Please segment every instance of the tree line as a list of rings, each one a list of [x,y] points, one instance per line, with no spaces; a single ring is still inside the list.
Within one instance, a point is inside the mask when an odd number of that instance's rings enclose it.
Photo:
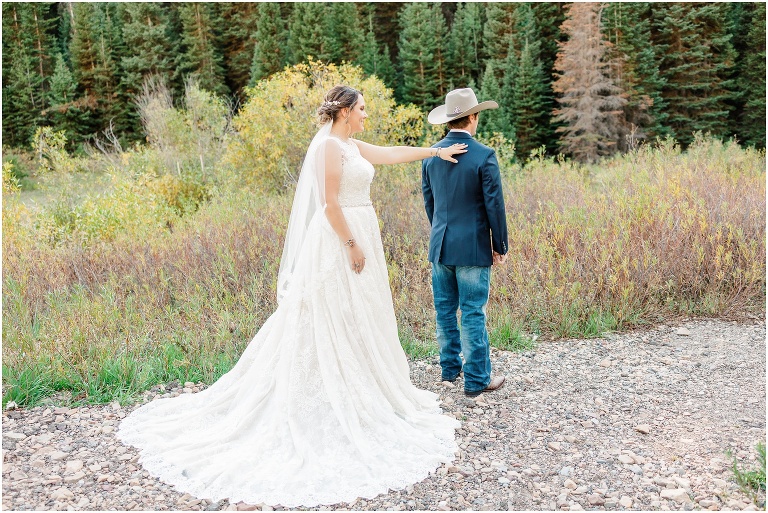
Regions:
[[[243,90],[287,66],[313,58],[324,61],[354,63],[383,80],[401,103],[413,103],[426,111],[441,103],[449,89],[473,86],[480,100],[496,99],[502,107],[483,113],[480,129],[487,134],[498,132],[514,143],[519,158],[539,148],[587,160],[627,149],[643,139],[671,136],[686,146],[698,130],[720,137],[735,137],[743,144],[765,148],[765,3],[322,3],[117,3],[59,2],[55,3],[3,3],[3,143],[13,147],[29,146],[37,126],[51,126],[64,131],[74,148],[109,130],[125,144],[142,139],[141,121],[134,103],[149,75],[162,76],[176,97],[182,97],[186,80],[193,77],[201,87],[234,100],[234,105],[245,98]]]

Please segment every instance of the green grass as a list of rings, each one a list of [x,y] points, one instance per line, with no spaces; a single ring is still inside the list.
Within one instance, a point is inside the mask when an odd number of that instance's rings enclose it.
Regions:
[[[74,367],[62,357],[47,361],[40,361],[33,364],[21,364],[18,368],[4,365],[2,369],[4,388],[2,403],[4,407],[10,400],[23,407],[33,407],[43,403],[44,399],[58,392],[69,392],[70,404],[99,404],[117,401],[121,404],[131,403],[144,391],[159,383],[180,382],[213,382],[232,368],[238,359],[236,354],[220,353],[190,360],[187,354],[175,344],[165,344],[153,353],[145,353],[143,358],[133,355],[121,354],[102,360],[100,367],[95,370]]]
[[[410,359],[415,360],[427,358],[435,356],[438,354],[438,348],[436,342],[433,341],[421,340],[414,335],[412,328],[400,326],[399,331],[399,339],[405,353]]]
[[[748,470],[740,467],[736,459],[729,450],[728,455],[732,460],[732,471],[736,482],[744,493],[750,496],[755,503],[764,510],[765,504],[764,498],[762,504],[758,504],[760,491],[765,492],[766,488],[766,444],[761,442],[756,445],[758,467],[754,469]]]
[[[511,318],[505,318],[498,322],[495,327],[489,328],[489,341],[491,346],[501,350],[518,352],[531,350],[535,348],[535,339],[536,335],[529,335],[524,332],[522,325],[515,323]]]

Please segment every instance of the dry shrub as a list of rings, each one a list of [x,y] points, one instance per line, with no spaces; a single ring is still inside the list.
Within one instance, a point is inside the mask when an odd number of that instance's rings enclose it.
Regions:
[[[137,100],[143,126],[150,146],[157,152],[163,165],[161,172],[180,174],[185,171],[193,170],[203,176],[208,176],[218,164],[227,146],[232,130],[232,106],[227,100],[201,88],[194,79],[188,80],[185,86],[185,93],[178,106],[174,104],[170,91],[160,77],[150,77],[145,81],[142,94]]]
[[[765,154],[708,138],[699,138],[685,154],[670,140],[588,167],[569,161],[537,158],[504,180],[508,216],[510,257],[506,266],[494,268],[489,310],[492,327],[504,321],[533,332],[559,337],[594,335],[606,330],[621,329],[684,315],[727,316],[764,313],[765,275]],[[415,327],[420,336],[432,337],[434,319],[426,258],[429,231],[419,189],[418,169],[414,165],[408,172],[390,174],[376,185],[374,201],[381,216],[399,322]]]
[[[276,306],[274,291],[291,196],[253,191],[285,190],[316,128],[310,121],[323,92],[340,81],[362,89],[371,112],[369,129],[360,137],[375,143],[397,144],[418,136],[424,128],[407,108],[393,108],[391,93],[373,79],[365,79],[355,67],[296,66],[257,86],[235,122],[240,135],[228,146],[224,160],[234,173],[213,169],[241,187],[215,189],[189,175],[170,173],[159,147],[141,148],[121,154],[111,190],[86,197],[81,203],[36,211],[25,209],[18,193],[3,195],[3,363],[17,370],[41,361],[58,361],[54,374],[74,368],[83,375],[96,374],[118,355],[127,355],[144,366],[154,354],[173,354],[181,366],[206,365],[212,353],[236,358]],[[492,140],[502,159],[511,251],[507,265],[493,269],[489,322],[493,333],[533,332],[556,337],[587,336],[684,315],[730,316],[746,313],[765,314],[765,153],[699,136],[685,153],[670,139],[590,167],[537,154],[523,167],[513,163],[511,147],[501,139]],[[378,168],[372,194],[380,221],[401,337],[433,343],[434,317],[427,256],[429,228],[421,196],[419,163]]]
[[[179,345],[191,357],[205,353],[228,352],[236,354],[275,308],[274,289],[284,227],[287,223],[288,204],[256,198],[247,193],[237,197],[217,198],[196,214],[192,224],[181,219],[175,231],[161,230],[144,240],[122,234],[109,243],[97,243],[85,246],[71,242],[53,247],[28,241],[25,247],[19,247],[16,241],[5,240],[3,249],[4,309],[3,354],[8,365],[44,356],[59,355],[74,366],[84,369],[95,368],[116,354],[145,355],[168,343]]]

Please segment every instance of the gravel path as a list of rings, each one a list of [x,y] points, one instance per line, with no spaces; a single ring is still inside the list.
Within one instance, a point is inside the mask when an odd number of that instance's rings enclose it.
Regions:
[[[492,352],[495,370],[508,376],[505,388],[472,401],[463,397],[460,380],[454,385],[440,383],[436,359],[411,362],[413,382],[443,395],[445,411],[464,421],[457,435],[462,452],[452,465],[439,468],[435,475],[404,490],[322,509],[386,510],[527,510],[636,509],[645,510],[756,509],[750,498],[736,487],[725,451],[729,449],[748,467],[755,466],[755,444],[766,439],[766,331],[764,322],[742,323],[695,319],[681,324],[597,339],[543,342],[531,353]],[[270,506],[216,503],[180,494],[147,474],[137,463],[137,452],[120,444],[113,435],[117,425],[133,408],[114,404],[74,408],[46,406],[3,413],[2,507],[7,510],[221,510],[272,510]],[[198,388],[158,388],[144,395],[149,401],[160,389],[163,394],[193,393]]]

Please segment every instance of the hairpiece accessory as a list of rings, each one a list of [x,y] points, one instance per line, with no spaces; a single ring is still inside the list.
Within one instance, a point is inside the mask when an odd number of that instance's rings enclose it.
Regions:
[[[331,106],[337,106],[341,104],[339,101],[327,101],[327,100],[323,102],[322,106],[326,107]]]

